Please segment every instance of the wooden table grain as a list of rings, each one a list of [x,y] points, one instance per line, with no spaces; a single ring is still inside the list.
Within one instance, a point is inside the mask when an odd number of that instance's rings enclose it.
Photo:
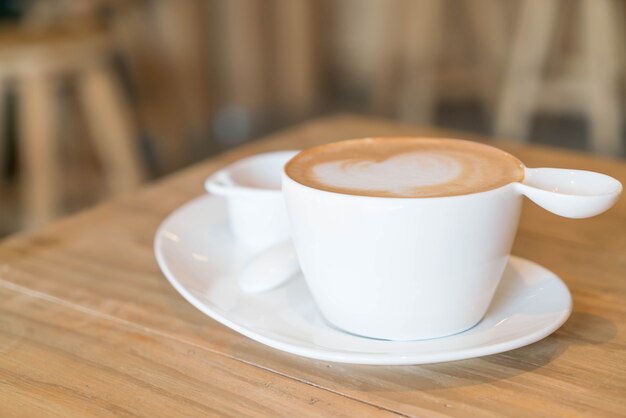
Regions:
[[[202,181],[218,168],[241,157],[267,150],[295,149],[344,138],[383,135],[469,136],[344,114],[307,123],[251,143],[87,211],[59,221],[34,232],[13,236],[0,245],[0,416],[242,416],[626,416],[626,198],[600,217],[584,220],[561,219],[526,201],[513,253],[544,265],[564,279],[574,297],[574,313],[562,328],[539,343],[504,353],[475,359],[423,366],[357,366],[312,360],[274,350],[231,331],[193,308],[169,285],[160,272],[153,256],[153,239],[157,226],[170,212],[203,192]],[[626,162],[594,158],[581,153],[496,142],[530,166],[557,166],[602,171],[626,183]]]

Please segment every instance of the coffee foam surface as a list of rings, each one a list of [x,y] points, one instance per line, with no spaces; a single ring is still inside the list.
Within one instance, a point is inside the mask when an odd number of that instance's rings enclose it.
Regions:
[[[367,191],[385,191],[403,196],[410,196],[417,187],[430,186],[449,182],[458,177],[462,170],[461,164],[449,156],[432,153],[424,153],[415,152],[396,155],[381,162],[354,160],[335,161],[320,164],[313,167],[313,173],[320,182],[329,186]]]
[[[467,141],[444,139],[403,138],[380,138],[376,139],[350,140],[313,148],[298,155],[286,166],[287,174],[293,179],[310,187],[347,194],[387,197],[432,197],[457,195],[484,191],[523,179],[523,166],[516,158],[493,147]]]

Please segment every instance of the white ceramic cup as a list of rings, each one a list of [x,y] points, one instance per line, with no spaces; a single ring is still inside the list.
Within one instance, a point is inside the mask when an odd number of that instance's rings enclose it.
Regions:
[[[281,176],[285,163],[299,151],[279,151],[260,154],[245,158],[237,161],[210,176],[205,182],[205,187],[208,192],[215,195],[227,197],[229,215],[228,219],[232,231],[235,237],[253,249],[258,250],[265,248],[289,238],[289,230],[283,197],[281,193]]]
[[[488,191],[458,196],[425,198],[397,198],[358,196],[325,191],[302,185],[283,173],[283,190],[295,249],[308,286],[319,309],[325,318],[340,329],[363,336],[394,340],[410,340],[440,337],[464,331],[480,321],[489,306],[507,262],[516,232],[524,195],[551,212],[571,218],[583,218],[596,215],[610,208],[621,194],[622,186],[618,181],[606,175],[585,171],[548,168],[525,168],[525,181],[512,183]]]

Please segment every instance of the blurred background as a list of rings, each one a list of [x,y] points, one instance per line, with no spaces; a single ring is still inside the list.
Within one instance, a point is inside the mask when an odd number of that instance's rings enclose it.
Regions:
[[[312,117],[344,111],[474,132],[510,140],[545,144],[623,158],[625,145],[626,0],[17,0],[0,0],[0,236],[44,223],[245,142]]]

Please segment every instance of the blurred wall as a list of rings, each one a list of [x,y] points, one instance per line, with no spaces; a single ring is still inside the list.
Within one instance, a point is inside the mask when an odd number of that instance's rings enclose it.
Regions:
[[[624,84],[626,2],[622,0],[514,0],[90,0],[0,1],[0,96],[2,196],[10,208],[4,211],[8,231],[19,225],[21,182],[20,152],[23,135],[16,121],[44,116],[58,127],[67,180],[64,211],[72,211],[111,194],[103,185],[103,173],[107,168],[92,140],[94,123],[86,116],[85,105],[98,109],[100,101],[85,104],[79,83],[83,69],[79,64],[45,79],[54,81],[54,115],[24,115],[21,106],[20,71],[43,68],[61,55],[54,53],[42,54],[39,62],[25,60],[33,49],[52,51],[62,44],[81,57],[97,57],[121,92],[111,113],[121,115],[146,172],[145,179],[154,178],[264,134],[318,115],[347,111],[476,132],[489,135],[624,156]],[[106,40],[107,48],[76,49],[91,32]]]

